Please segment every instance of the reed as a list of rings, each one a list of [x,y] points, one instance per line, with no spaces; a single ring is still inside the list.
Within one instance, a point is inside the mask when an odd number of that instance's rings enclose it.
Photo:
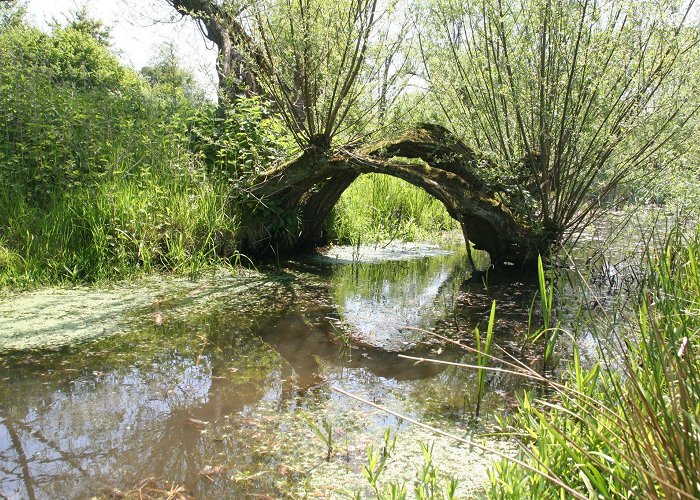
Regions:
[[[186,169],[179,171],[163,168],[140,175],[115,177],[98,185],[87,186],[64,195],[54,195],[45,207],[33,206],[18,192],[6,191],[0,195],[0,218],[4,231],[3,240],[0,244],[0,284],[15,287],[68,282],[91,282],[116,279],[157,270],[172,271],[192,276],[209,267],[236,263],[236,238],[240,219],[231,204],[228,186],[224,182],[196,176]]]
[[[482,399],[484,394],[486,370],[488,366],[493,338],[496,308],[496,301],[493,300],[488,322],[486,338],[482,341],[482,337],[479,328],[475,328],[475,333],[477,356],[477,363],[479,367],[477,371],[477,393],[476,404],[474,414],[475,418],[479,420]]]
[[[521,459],[543,471],[550,471],[564,483],[586,496],[604,498],[697,498],[700,494],[700,370],[696,353],[700,329],[700,275],[696,262],[700,239],[698,233],[687,238],[673,231],[660,250],[649,253],[647,264],[649,271],[640,299],[636,320],[616,329],[616,349],[591,368],[583,368],[578,349],[574,346],[573,357],[564,383],[544,382],[553,392],[553,397],[541,399],[529,394],[524,395],[514,420],[507,425],[507,430],[519,436],[523,446]],[[491,474],[490,496],[499,498],[550,497],[563,493],[561,487],[541,475],[533,474],[505,459],[495,466]],[[607,332],[598,331],[594,334],[602,339]]]
[[[319,425],[314,421],[301,410],[300,414],[304,420],[313,432],[324,444],[326,448],[326,461],[330,462],[332,458],[334,450],[333,433],[332,423],[327,419],[322,419]]]

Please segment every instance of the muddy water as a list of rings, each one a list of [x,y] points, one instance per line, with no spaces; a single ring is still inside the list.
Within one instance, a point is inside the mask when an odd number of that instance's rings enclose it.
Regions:
[[[167,281],[135,287],[77,292],[77,304],[70,305],[70,291],[60,291],[62,310],[52,310],[41,296],[6,297],[2,309],[6,328],[16,328],[0,357],[0,496],[15,498],[54,498],[104,496],[124,493],[157,496],[176,490],[201,498],[239,498],[243,495],[337,497],[345,491],[370,491],[361,471],[368,445],[380,449],[386,428],[398,438],[380,482],[403,481],[410,492],[423,459],[419,442],[432,443],[434,460],[443,476],[458,478],[462,496],[479,489],[486,479],[486,469],[494,457],[411,426],[401,420],[334,392],[334,386],[422,421],[508,453],[512,445],[488,435],[494,416],[507,412],[522,381],[500,374],[488,375],[480,422],[472,419],[476,396],[476,373],[462,368],[412,363],[398,353],[474,363],[473,357],[439,342],[419,329],[432,329],[448,336],[471,339],[474,326],[485,325],[493,298],[497,300],[496,342],[528,361],[521,347],[529,307],[536,287],[530,275],[513,272],[473,280],[460,245],[444,248],[417,246],[366,251],[365,256],[350,249],[287,263],[283,268],[204,278],[196,283]],[[50,349],[10,343],[40,325],[50,332]],[[327,461],[327,448],[303,418],[302,412],[319,425],[329,422],[333,438],[333,456]],[[104,292],[128,302],[122,309],[107,309]],[[81,342],[70,342],[71,328],[81,332]]]

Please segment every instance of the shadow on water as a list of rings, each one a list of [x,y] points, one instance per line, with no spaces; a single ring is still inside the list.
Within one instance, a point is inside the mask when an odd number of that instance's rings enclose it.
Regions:
[[[470,421],[476,393],[476,372],[454,367],[415,362],[397,357],[398,353],[474,363],[473,356],[437,341],[419,329],[431,329],[472,343],[474,326],[486,324],[492,300],[498,301],[496,342],[519,355],[536,286],[531,277],[510,272],[472,279],[462,250],[422,253],[412,248],[410,257],[364,263],[317,257],[291,262],[247,291],[228,295],[210,284],[218,296],[205,307],[169,315],[183,304],[164,296],[132,316],[127,333],[50,351],[5,352],[0,358],[0,494],[9,497],[59,498],[107,494],[115,488],[123,492],[149,477],[184,486],[192,495],[204,497],[231,497],[250,492],[274,495],[330,494],[341,486],[351,490],[365,487],[360,467],[368,444],[376,443],[387,426],[397,433],[399,445],[385,474],[410,483],[421,460],[417,440],[435,441],[435,460],[462,481],[462,493],[481,485],[490,458],[404,425],[402,421],[358,404],[330,391],[334,385],[405,414],[464,435],[484,433],[493,417],[507,411],[523,381],[503,374],[489,374],[480,425]],[[334,460],[325,462],[323,446],[300,417],[299,409],[317,421],[331,421],[336,444]],[[491,438],[492,446],[507,449],[508,444]]]

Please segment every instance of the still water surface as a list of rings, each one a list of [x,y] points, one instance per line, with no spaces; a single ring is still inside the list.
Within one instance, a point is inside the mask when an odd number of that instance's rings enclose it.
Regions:
[[[476,393],[476,373],[462,368],[415,363],[398,357],[398,353],[474,363],[473,356],[440,343],[417,327],[473,342],[473,328],[486,325],[492,299],[498,302],[495,342],[531,363],[521,345],[536,284],[531,273],[510,272],[473,279],[461,245],[446,248],[412,247],[373,259],[344,259],[340,256],[308,257],[262,273],[240,273],[230,294],[215,278],[204,278],[195,290],[201,296],[213,291],[204,306],[188,307],[189,292],[164,290],[145,306],[113,321],[128,325],[117,335],[50,350],[0,352],[0,498],[54,498],[102,496],[136,489],[154,495],[180,486],[190,495],[205,498],[231,498],[254,494],[269,497],[316,495],[335,498],[345,491],[368,491],[361,470],[368,446],[380,447],[385,428],[398,436],[384,478],[405,482],[410,491],[422,458],[419,441],[434,444],[434,458],[443,474],[458,478],[462,495],[479,488],[486,478],[486,468],[493,457],[436,436],[330,390],[335,386],[404,414],[508,452],[510,443],[487,436],[494,417],[508,411],[524,381],[501,374],[489,374],[479,423],[472,419]],[[315,423],[330,422],[335,446],[331,462],[326,462],[326,447],[302,418],[302,411]]]

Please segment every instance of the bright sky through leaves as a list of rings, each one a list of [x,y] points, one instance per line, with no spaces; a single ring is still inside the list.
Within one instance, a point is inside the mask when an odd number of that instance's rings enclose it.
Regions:
[[[89,14],[94,18],[102,20],[111,30],[114,50],[123,62],[138,70],[149,63],[157,53],[159,47],[166,43],[173,43],[184,67],[190,70],[211,99],[216,99],[216,74],[215,69],[216,49],[204,41],[195,24],[189,19],[180,20],[172,7],[162,0],[135,1],[131,0],[103,1],[97,0],[32,0],[27,3],[27,9],[30,16],[41,29],[48,29],[50,21],[55,20],[64,23],[71,13],[85,6]]]

